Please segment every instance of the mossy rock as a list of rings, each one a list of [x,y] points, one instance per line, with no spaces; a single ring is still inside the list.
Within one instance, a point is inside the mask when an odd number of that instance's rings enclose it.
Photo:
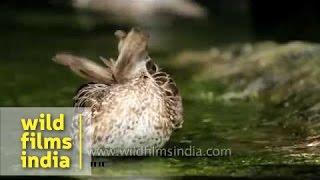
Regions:
[[[320,94],[318,93],[320,89],[320,44],[295,41],[284,44],[279,44],[272,42],[262,42],[254,44],[236,44],[221,48],[212,48],[206,51],[190,51],[182,52],[176,59],[176,64],[185,69],[194,69],[192,76],[199,81],[205,82],[218,80],[228,87],[228,92],[222,95],[221,99],[228,100],[236,98],[236,99],[255,98],[265,106],[262,110],[262,114],[267,113],[271,110],[281,112],[278,116],[272,119],[288,125],[293,125],[300,126],[302,130],[299,134],[316,135],[320,133],[320,104]]]

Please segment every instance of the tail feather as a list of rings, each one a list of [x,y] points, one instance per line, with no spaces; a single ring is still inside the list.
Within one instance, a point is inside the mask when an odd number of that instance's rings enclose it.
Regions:
[[[75,73],[84,78],[88,80],[92,81],[96,83],[110,84],[114,82],[113,73],[112,67],[107,67],[109,66],[103,67],[101,66],[88,59],[80,57],[65,53],[58,53],[53,59],[56,63],[67,66]]]

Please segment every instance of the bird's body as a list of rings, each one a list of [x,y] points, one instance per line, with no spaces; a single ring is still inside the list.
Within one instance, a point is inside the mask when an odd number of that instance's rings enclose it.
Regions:
[[[121,150],[134,150],[143,148],[150,149],[157,149],[162,147],[169,139],[174,130],[182,127],[183,120],[182,115],[182,99],[172,78],[166,73],[161,71],[158,67],[149,57],[146,52],[147,36],[139,30],[134,29],[128,34],[118,35],[120,40],[119,47],[119,56],[116,62],[110,63],[106,62],[107,65],[105,73],[97,67],[97,71],[103,74],[96,78],[97,75],[87,74],[93,71],[95,65],[89,66],[84,65],[84,59],[78,59],[74,56],[64,55],[56,56],[56,61],[65,65],[70,66],[72,70],[81,74],[91,80],[96,79],[94,83],[88,84],[80,88],[75,97],[75,107],[89,107],[89,110],[83,113],[84,118],[83,135],[84,146],[86,150],[98,150],[102,148],[110,149],[119,154]],[[79,139],[79,130],[77,117],[75,117],[72,126],[73,131],[72,135],[77,146]]]

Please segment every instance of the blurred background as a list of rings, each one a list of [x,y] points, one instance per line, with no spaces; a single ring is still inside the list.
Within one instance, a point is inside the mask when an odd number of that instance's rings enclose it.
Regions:
[[[61,32],[86,33],[93,33],[100,34],[112,29],[123,28],[127,29],[133,26],[141,26],[161,35],[154,37],[158,40],[167,39],[172,36],[176,35],[183,36],[187,44],[183,43],[175,43],[181,46],[184,44],[185,47],[218,44],[238,41],[273,40],[283,42],[293,40],[297,40],[320,41],[318,33],[319,27],[319,20],[318,1],[305,2],[299,1],[288,3],[284,2],[272,1],[238,0],[239,1],[225,0],[214,0],[210,1],[200,0],[193,1],[183,0],[165,0],[161,1],[153,0],[134,0],[128,1],[122,0],[118,1],[106,0],[32,0],[28,1],[8,0],[0,1],[2,18],[1,23],[2,31],[27,31],[48,30]],[[191,40],[197,33],[198,43]]]
[[[129,30],[135,26],[143,27],[151,34],[150,47],[150,56],[175,78],[184,100],[185,120],[184,128],[175,134],[167,146],[186,147],[192,145],[202,148],[232,148],[232,157],[220,157],[184,158],[180,157],[164,158],[151,158],[140,160],[124,160],[104,169],[98,168],[95,173],[108,176],[187,176],[191,175],[238,176],[285,176],[308,177],[320,176],[320,159],[319,155],[320,137],[320,94],[320,69],[320,14],[318,1],[237,0],[75,0],[1,0],[0,5],[0,53],[0,93],[0,106],[72,106],[72,98],[78,87],[87,82],[71,73],[67,68],[54,64],[51,59],[58,52],[68,52],[97,61],[99,56],[116,58],[117,54],[117,41],[113,34],[116,29]]]

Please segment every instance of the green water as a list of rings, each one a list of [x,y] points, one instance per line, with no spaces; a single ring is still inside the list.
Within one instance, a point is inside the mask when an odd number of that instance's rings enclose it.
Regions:
[[[94,168],[94,175],[117,176],[185,176],[189,175],[236,176],[258,176],[281,175],[306,177],[320,175],[320,157],[308,151],[296,153],[289,152],[277,149],[284,146],[290,146],[301,139],[294,134],[295,129],[286,128],[276,123],[263,122],[263,119],[272,119],[279,111],[270,109],[270,113],[262,113],[263,104],[255,99],[230,102],[221,101],[215,97],[227,91],[227,87],[218,81],[198,82],[192,79],[191,72],[172,65],[175,54],[181,50],[194,48],[203,49],[208,49],[210,45],[215,45],[221,43],[229,43],[231,37],[236,41],[250,41],[250,36],[247,29],[238,32],[238,37],[234,34],[225,36],[221,28],[215,29],[210,26],[195,24],[192,29],[187,23],[183,28],[170,29],[172,36],[166,36],[167,42],[151,48],[151,56],[169,72],[173,75],[183,96],[185,127],[175,133],[166,147],[184,147],[193,146],[203,149],[210,148],[231,149],[231,156],[209,157],[154,157],[117,160],[106,167]],[[110,57],[116,57],[116,39],[112,36],[116,27],[101,28],[97,31],[86,30],[84,25],[79,23],[74,15],[64,15],[29,12],[17,14],[8,22],[2,22],[3,28],[1,32],[1,44],[0,87],[1,91],[0,106],[71,106],[73,96],[77,88],[86,81],[73,74],[69,69],[53,63],[51,59],[56,52],[65,51],[97,60],[99,56]],[[216,30],[215,34],[210,32]]]

